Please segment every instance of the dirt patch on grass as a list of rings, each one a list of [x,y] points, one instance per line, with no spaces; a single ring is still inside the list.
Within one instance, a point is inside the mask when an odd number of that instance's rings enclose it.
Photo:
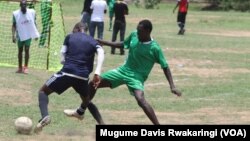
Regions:
[[[191,50],[192,52],[202,52],[207,53],[205,52],[216,53],[225,53],[240,54],[244,54],[249,53],[250,55],[250,49],[246,49],[242,50],[243,49],[239,49],[233,48],[235,49],[216,48],[207,49],[209,48],[204,49],[196,48]],[[169,48],[168,51],[181,51],[186,52],[190,51],[190,49],[183,49],[173,48]],[[165,51],[166,51],[166,49],[162,49]]]
[[[158,118],[161,124],[230,124],[249,123],[250,121],[249,117],[250,113],[250,112],[246,111],[238,111],[233,109],[229,110],[227,110],[220,108],[202,108],[189,112],[159,112],[155,111]],[[107,124],[152,124],[151,122],[144,113],[143,111],[139,112],[129,111],[110,111],[107,110],[103,111],[103,115],[105,115],[105,120]]]
[[[204,78],[213,77],[223,77],[228,76],[228,74],[246,73],[250,73],[250,70],[242,68],[230,69],[224,68],[223,70],[222,68],[218,69],[210,68],[211,69],[207,68],[198,68],[192,67],[194,68],[182,68],[182,70],[183,71],[178,73],[184,74],[182,72],[183,72],[187,75],[196,75],[200,77],[206,77]]]
[[[173,59],[169,61],[171,66],[174,66],[172,67],[171,67],[175,73],[175,74],[180,75],[196,75],[200,77],[223,77],[228,75],[229,74],[246,73],[250,73],[250,70],[246,68],[219,68],[213,67],[209,68],[208,66],[210,65],[217,64],[222,64],[223,66],[223,62],[214,62],[210,60],[204,60],[206,61],[198,60],[180,59]]]
[[[250,32],[248,31],[217,31],[215,32],[196,32],[194,33],[205,35],[222,36],[233,37],[250,37]]]
[[[26,105],[30,104],[32,100],[32,96],[30,91],[26,90],[28,91],[14,89],[6,88],[1,88],[0,91],[0,95],[1,99],[0,101],[3,101],[0,103],[6,103],[12,105]]]

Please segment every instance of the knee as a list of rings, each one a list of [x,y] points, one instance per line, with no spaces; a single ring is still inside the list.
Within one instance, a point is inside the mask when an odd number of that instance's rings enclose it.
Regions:
[[[147,103],[146,102],[145,98],[142,96],[136,96],[137,104],[141,107],[145,107]]]

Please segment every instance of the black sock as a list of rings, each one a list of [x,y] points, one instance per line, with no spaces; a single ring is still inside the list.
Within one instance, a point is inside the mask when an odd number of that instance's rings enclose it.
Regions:
[[[39,102],[39,106],[42,118],[43,118],[48,115],[48,107],[49,99],[47,94],[46,94],[42,91],[38,93],[40,94],[38,96]]]
[[[82,103],[81,105],[77,110],[77,112],[79,115],[83,115],[86,109],[86,108]]]

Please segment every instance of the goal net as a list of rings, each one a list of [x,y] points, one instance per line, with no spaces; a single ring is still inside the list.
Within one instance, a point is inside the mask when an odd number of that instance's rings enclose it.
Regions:
[[[59,1],[53,0],[53,3],[49,2],[45,2],[42,0],[36,1],[34,2],[28,1],[27,8],[33,8],[36,12],[36,23],[38,30],[40,34],[40,38],[37,40],[32,40],[30,48],[30,52],[29,67],[41,69],[45,69],[54,71],[61,67],[60,60],[60,49],[64,39],[65,35],[65,30],[63,20],[62,8]],[[12,66],[17,67],[18,63],[17,56],[18,51],[17,44],[12,42],[12,31],[13,15],[13,11],[20,9],[20,0],[0,0],[0,66]]]

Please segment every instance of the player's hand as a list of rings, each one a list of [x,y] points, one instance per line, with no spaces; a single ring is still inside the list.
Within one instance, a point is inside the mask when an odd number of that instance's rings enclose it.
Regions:
[[[94,88],[97,89],[101,81],[101,77],[99,75],[95,74],[92,81],[93,83]]]
[[[96,39],[97,42],[102,46],[103,46],[103,43],[101,39]]]
[[[171,91],[172,93],[178,96],[181,96],[182,94],[178,89],[174,88],[172,88]]]
[[[101,43],[101,39],[96,39],[97,42]]]
[[[15,43],[16,43],[16,37],[12,37],[12,42]]]

